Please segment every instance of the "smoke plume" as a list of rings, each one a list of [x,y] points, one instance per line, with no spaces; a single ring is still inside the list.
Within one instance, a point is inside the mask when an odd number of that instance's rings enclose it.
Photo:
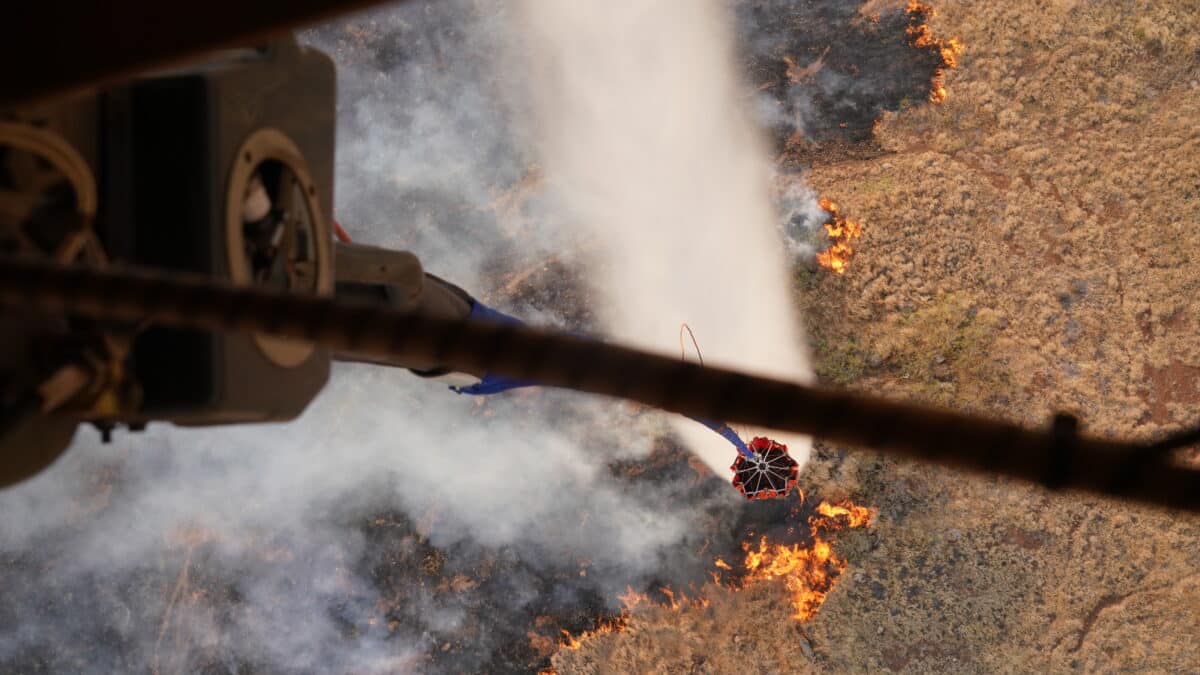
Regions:
[[[749,116],[748,95],[735,66],[732,17],[718,1],[552,3],[529,0],[522,7],[530,47],[528,55],[548,176],[580,226],[590,232],[597,248],[602,287],[611,304],[608,327],[615,338],[656,352],[674,349],[681,324],[688,323],[697,336],[706,362],[802,381],[812,379],[798,318],[789,297],[788,270],[771,197],[772,169],[758,131]],[[716,473],[728,472],[730,446],[696,422],[675,419],[676,430]],[[785,439],[793,454],[803,463],[809,450],[808,438]]]
[[[472,400],[402,372],[343,364],[303,416],[290,424],[191,430],[154,425],[144,434],[119,433],[111,446],[84,428],[63,460],[35,479],[0,493],[0,672],[505,672],[534,670],[548,656],[560,629],[579,630],[613,609],[622,590],[702,579],[708,561],[693,554],[713,528],[729,531],[741,505],[729,486],[668,462],[652,482],[626,478],[612,467],[647,457],[662,431],[653,416],[635,417],[612,403],[561,391],[518,392],[492,400]],[[302,36],[338,60],[340,87],[336,213],[356,239],[418,251],[426,266],[512,312],[567,326],[577,309],[542,291],[523,294],[542,306],[522,305],[505,286],[512,273],[570,253],[551,197],[534,195],[509,214],[495,204],[533,169],[519,76],[499,72],[493,64],[514,37],[502,6],[454,1],[409,3],[345,20]]]
[[[686,419],[676,423],[690,447],[702,449],[717,475],[693,468],[658,416],[563,391],[518,392],[486,401],[466,399],[400,371],[340,364],[328,388],[291,424],[191,430],[154,425],[144,434],[118,433],[111,446],[84,427],[66,456],[41,476],[0,493],[0,672],[394,673],[523,672],[545,667],[559,631],[593,627],[627,585],[644,592],[706,579],[712,556],[736,552],[747,520],[779,523],[788,505],[743,503],[726,481],[733,449]],[[741,1],[734,25],[715,1],[513,5],[479,0],[404,3],[330,23],[300,37],[334,56],[339,78],[336,214],[356,240],[415,251],[429,268],[495,305],[540,324],[595,331],[660,351],[674,351],[681,321],[693,326],[706,360],[787,377],[806,377],[799,326],[785,295],[786,259],[811,258],[804,236],[824,219],[798,173],[775,177],[779,217],[771,206],[771,172],[749,114],[784,135],[803,127],[815,138],[839,133],[833,113],[803,119],[804,101],[866,110],[877,103],[874,86],[848,86],[849,59],[880,41],[830,53],[819,91],[798,80],[754,93],[756,72],[782,74],[787,53],[807,65],[842,33],[821,21],[844,2]]]

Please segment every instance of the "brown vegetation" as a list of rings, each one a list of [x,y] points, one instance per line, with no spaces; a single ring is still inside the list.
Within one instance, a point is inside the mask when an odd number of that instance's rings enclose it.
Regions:
[[[1091,433],[1146,438],[1200,419],[1200,272],[1200,12],[1187,0],[1105,3],[1061,0],[990,3],[942,0],[931,23],[935,33],[959,36],[966,47],[958,69],[945,73],[946,101],[940,105],[912,104],[880,121],[873,138],[888,154],[814,166],[807,180],[865,226],[852,267],[844,276],[799,269],[795,283],[814,344],[819,373],[826,382],[1041,424],[1056,410],[1078,413]],[[554,657],[559,672],[796,672],[806,671],[1029,672],[1196,671],[1200,657],[1200,518],[1065,495],[819,445],[801,483],[829,494],[844,493],[878,509],[878,525],[837,542],[850,567],[812,622],[791,626],[785,593],[720,591],[708,609],[634,614],[627,631]]]

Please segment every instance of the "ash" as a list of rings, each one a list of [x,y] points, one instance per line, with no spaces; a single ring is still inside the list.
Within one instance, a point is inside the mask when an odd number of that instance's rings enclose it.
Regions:
[[[761,93],[759,105],[760,119],[771,129],[780,150],[798,134],[811,143],[834,141],[867,142],[881,113],[927,100],[931,81],[942,61],[937,48],[914,48],[906,31],[913,21],[925,17],[908,13],[903,3],[794,0],[744,0],[735,4],[747,79]]]

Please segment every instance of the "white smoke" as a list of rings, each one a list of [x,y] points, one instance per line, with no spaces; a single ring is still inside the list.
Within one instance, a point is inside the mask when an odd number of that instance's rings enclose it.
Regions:
[[[752,100],[734,68],[732,18],[719,0],[547,2],[528,0],[522,5],[543,156],[549,179],[595,242],[611,307],[609,329],[620,340],[654,351],[672,351],[682,322],[694,329],[706,362],[803,382],[812,379],[799,320],[790,298],[786,255],[771,197],[771,168],[749,110]],[[729,444],[695,422],[680,417],[674,423],[682,438],[720,475],[726,475],[732,456]],[[782,438],[775,433],[803,463],[811,446],[808,437]]]
[[[514,624],[549,604],[581,608],[585,592],[593,612],[626,587],[709,562],[691,559],[690,544],[713,536],[741,504],[726,482],[707,493],[687,476],[658,478],[651,488],[614,480],[609,462],[646,454],[659,431],[650,415],[635,422],[612,403],[565,392],[531,391],[479,403],[399,371],[344,364],[299,421],[282,425],[187,430],[161,426],[102,445],[94,431],[82,429],[67,456],[43,474],[0,495],[0,671],[111,672],[464,672],[494,670],[492,656],[509,648]],[[433,271],[486,296],[489,263],[501,257],[526,265],[577,240],[576,219],[597,250],[598,287],[608,289],[616,337],[659,351],[673,351],[681,321],[693,326],[707,361],[798,379],[808,378],[798,321],[787,299],[783,246],[769,202],[769,170],[741,104],[749,100],[732,72],[729,29],[717,2],[545,3],[521,7],[525,31],[514,31],[504,3],[446,0],[390,7],[304,35],[338,60],[340,93],[336,213],[362,241],[412,249]],[[481,558],[509,561],[494,585],[447,595],[421,583],[390,590],[374,574],[411,561],[411,529],[372,527],[375,517],[390,511],[399,519],[427,522],[427,542],[448,554],[447,568],[474,578]],[[497,219],[491,206],[500,191],[520,181],[537,161],[541,149],[551,184],[515,229]],[[681,433],[725,481],[733,451],[722,439],[688,420],[678,421]],[[523,39],[540,58],[532,69],[499,68]],[[458,634],[472,636],[459,657],[433,661]],[[578,560],[589,561],[587,588],[556,581],[578,573]],[[531,124],[527,91],[532,78],[542,125]],[[556,306],[525,314],[555,322]],[[791,450],[802,460],[807,442],[792,439]],[[399,616],[392,629],[380,607]]]
[[[610,573],[592,581],[605,598],[659,569],[659,556],[695,526],[689,515],[667,502],[633,498],[605,472],[613,456],[643,452],[651,436],[642,434],[640,447],[613,447],[613,439],[586,432],[607,420],[606,412],[564,393],[576,423],[551,428],[515,402],[495,401],[486,409],[405,373],[345,365],[302,418],[290,424],[199,430],[152,427],[144,436],[119,435],[112,446],[100,445],[96,432],[84,429],[67,456],[43,475],[0,493],[0,562],[7,580],[0,617],[14,619],[0,634],[0,664],[19,665],[41,650],[70,657],[91,653],[92,662],[62,667],[73,672],[115,672],[123,659],[142,670],[157,658],[167,670],[191,669],[205,662],[207,649],[223,651],[228,663],[266,663],[283,672],[394,672],[404,656],[432,650],[429,634],[452,633],[472,610],[416,589],[402,609],[410,619],[397,636],[385,630],[376,604],[387,599],[356,564],[365,557],[364,519],[382,507],[435,521],[428,534],[431,545],[447,551],[465,541],[489,548],[511,547],[531,564],[570,568],[579,557]],[[541,600],[537,580],[515,577],[505,581],[513,607]],[[171,599],[191,544],[205,556],[192,559],[184,598]],[[37,561],[34,569],[7,566],[28,557]],[[120,634],[109,643],[89,643],[114,630]],[[228,583],[230,596],[211,594]],[[620,440],[638,442],[636,432]]]
[[[616,481],[608,464],[648,453],[659,428],[642,428],[610,402],[561,391],[518,392],[481,403],[399,370],[340,364],[327,387],[299,420],[286,424],[188,430],[153,424],[145,434],[118,433],[107,447],[90,428],[82,429],[65,457],[37,478],[0,493],[0,669],[87,673],[213,670],[223,672],[471,672],[491,669],[490,659],[526,637],[521,623],[543,609],[588,603],[597,614],[624,589],[657,578],[670,583],[676,558],[711,528],[715,512],[734,513],[739,501],[733,491],[699,492],[690,477],[665,477],[651,490]],[[556,246],[553,207],[542,201],[527,221],[530,231],[511,231],[498,222],[489,206],[499,191],[519,180],[531,167],[519,105],[521,78],[501,76],[494,62],[511,38],[503,6],[451,0],[398,5],[305,36],[339,61],[339,134],[336,213],[352,234],[367,242],[410,248],[430,269],[485,294],[486,265],[500,256],[528,266]],[[427,522],[427,544],[447,553],[446,567],[476,582],[478,561],[500,558],[502,575],[473,589],[448,594],[419,583],[389,592],[375,571],[411,564],[411,526],[393,540],[375,541],[387,527],[371,527],[377,514],[390,511],[410,522]],[[445,641],[472,636],[444,657]],[[578,580],[580,560],[588,562],[586,582]],[[381,607],[400,618],[393,630]]]
[[[799,180],[794,176],[780,176],[775,180],[778,186],[777,207],[781,215],[780,222],[780,229],[786,249],[792,260],[801,263],[812,262],[817,251],[814,245],[814,232],[820,231],[821,225],[829,219],[830,214],[821,208],[818,195],[808,184],[803,173]]]

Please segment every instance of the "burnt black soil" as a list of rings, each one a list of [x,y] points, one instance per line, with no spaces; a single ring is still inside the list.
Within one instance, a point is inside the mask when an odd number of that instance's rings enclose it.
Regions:
[[[857,142],[870,139],[874,123],[883,111],[925,101],[929,97],[931,80],[943,62],[937,47],[916,48],[906,29],[926,21],[924,11],[909,13],[901,6],[884,9],[878,14],[864,14],[860,3],[837,0],[743,0],[736,7],[744,71],[751,84],[766,94],[775,105],[762,115],[780,150],[798,132],[809,142],[820,143],[835,139]]]

